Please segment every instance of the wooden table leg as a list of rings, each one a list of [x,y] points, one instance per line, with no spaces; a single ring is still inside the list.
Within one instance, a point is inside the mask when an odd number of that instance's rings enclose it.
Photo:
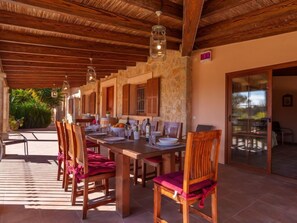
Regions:
[[[164,154],[162,155],[163,163],[162,161],[163,165],[163,174],[174,172],[176,171],[175,168],[175,153],[166,153],[168,154]]]
[[[115,159],[116,157],[116,186],[115,184],[116,190],[116,209],[119,214],[123,217],[129,216],[130,212],[130,176],[129,178],[130,170],[130,161],[129,157],[122,154],[116,154]]]

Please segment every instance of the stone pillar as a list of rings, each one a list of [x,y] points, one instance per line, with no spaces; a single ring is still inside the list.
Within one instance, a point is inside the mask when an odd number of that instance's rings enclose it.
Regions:
[[[191,57],[187,57],[186,66],[186,113],[187,111],[186,120],[186,132],[191,131],[195,131],[193,130],[192,121],[192,59]]]

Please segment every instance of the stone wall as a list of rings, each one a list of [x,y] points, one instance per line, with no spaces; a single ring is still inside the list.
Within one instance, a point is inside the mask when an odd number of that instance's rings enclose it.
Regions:
[[[161,77],[160,96],[160,116],[153,118],[163,121],[170,121],[183,122],[184,133],[190,128],[189,123],[191,123],[190,116],[191,118],[191,105],[187,102],[190,97],[191,91],[191,84],[189,84],[191,77],[189,70],[189,59],[186,57],[181,57],[180,52],[168,50],[166,60],[163,62],[157,62],[150,59],[146,63],[140,62],[134,67],[130,67],[126,70],[120,71],[116,74],[114,74],[109,77],[102,80],[103,82],[113,78],[117,78],[116,84],[117,92],[117,96],[116,100],[117,106],[117,114],[120,118],[122,115],[122,88],[124,84],[131,83],[130,79],[136,79],[141,83],[145,83],[147,79],[154,77]],[[143,77],[143,79],[137,78],[139,76]]]

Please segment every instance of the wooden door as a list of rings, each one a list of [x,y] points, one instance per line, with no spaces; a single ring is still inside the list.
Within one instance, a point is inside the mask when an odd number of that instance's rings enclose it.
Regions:
[[[265,70],[256,70],[252,71],[238,72],[227,75],[227,100],[228,104],[227,109],[228,113],[227,126],[227,151],[228,163],[234,164],[264,171],[270,173],[271,169],[271,78],[271,71]]]
[[[159,116],[159,107],[160,99],[159,101],[160,83],[160,78],[154,78],[147,80],[147,87],[146,91],[147,99],[147,116]]]
[[[123,86],[123,90],[122,105],[122,114],[125,115],[129,115],[130,99],[130,84],[126,84],[124,85]]]
[[[113,111],[114,113],[114,86],[109,87],[107,88],[106,97],[106,111],[109,111],[111,116],[114,116]]]

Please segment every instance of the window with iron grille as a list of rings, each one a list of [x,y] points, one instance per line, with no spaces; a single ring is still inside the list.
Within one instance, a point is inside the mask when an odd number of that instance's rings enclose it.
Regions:
[[[144,115],[145,113],[145,85],[139,85],[137,89],[137,114],[140,115]]]

